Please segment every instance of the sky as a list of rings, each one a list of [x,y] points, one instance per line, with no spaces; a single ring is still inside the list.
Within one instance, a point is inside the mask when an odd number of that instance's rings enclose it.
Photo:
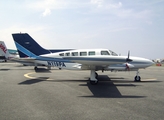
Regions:
[[[78,49],[99,48],[104,48],[109,49],[119,54],[123,55],[127,55],[129,50],[131,56],[135,56],[147,58],[152,59],[160,58],[164,58],[164,0],[98,0],[0,0],[0,41],[4,41],[8,49],[16,49],[12,36],[13,33],[27,33],[34,39],[43,47],[49,49],[72,48]]]

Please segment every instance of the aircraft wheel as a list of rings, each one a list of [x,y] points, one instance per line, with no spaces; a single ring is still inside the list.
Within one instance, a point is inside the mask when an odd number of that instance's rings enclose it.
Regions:
[[[90,84],[93,85],[97,85],[98,83],[98,81],[91,81],[90,79]]]
[[[141,81],[141,77],[139,76],[135,76],[134,80],[135,79],[134,81],[136,82],[140,82]]]
[[[51,70],[51,66],[48,66],[47,69],[50,70]]]

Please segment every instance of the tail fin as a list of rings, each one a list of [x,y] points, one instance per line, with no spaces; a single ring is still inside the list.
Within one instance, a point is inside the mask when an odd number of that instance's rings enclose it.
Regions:
[[[38,56],[39,55],[51,53],[50,51],[43,48],[29,35],[26,33],[19,33],[15,34],[12,34],[14,40],[19,53],[20,57],[31,57],[26,55],[28,54],[26,54],[22,52],[20,47],[18,47],[20,46],[26,49],[32,53]],[[19,44],[19,46],[17,45]]]
[[[49,50],[45,49],[38,44],[29,34],[25,33],[15,33],[17,34],[12,34],[13,38],[15,42],[15,44],[16,46],[20,57],[32,57],[24,53],[22,49],[23,49],[29,52],[34,53],[32,54],[37,56],[39,55],[52,53],[64,51],[71,50],[73,49],[61,49]]]
[[[10,54],[9,53],[5,44],[3,41],[0,41],[0,54],[2,54],[2,56],[5,56],[5,59],[9,59]]]

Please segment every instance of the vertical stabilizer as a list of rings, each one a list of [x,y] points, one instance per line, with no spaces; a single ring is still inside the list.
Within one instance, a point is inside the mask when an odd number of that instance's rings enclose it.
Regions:
[[[9,53],[5,44],[3,41],[0,41],[0,54],[1,56],[5,56],[6,59],[9,59]]]
[[[38,44],[29,34],[25,33],[14,33],[16,34],[12,34],[13,39],[15,43],[17,49],[20,57],[27,57],[38,56],[40,55],[52,53],[59,52],[73,50],[71,49],[52,49],[54,50],[45,49]],[[32,55],[28,54],[31,53],[32,53]]]
[[[28,56],[20,50],[23,48],[27,50],[36,55],[39,55],[51,53],[50,51],[43,48],[28,34],[26,33],[15,33],[17,34],[12,34],[13,38],[15,43],[20,56],[21,57],[30,57]]]

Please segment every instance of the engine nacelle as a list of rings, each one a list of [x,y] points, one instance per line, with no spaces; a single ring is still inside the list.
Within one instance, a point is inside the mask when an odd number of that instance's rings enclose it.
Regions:
[[[125,64],[119,64],[111,65],[106,69],[111,70],[129,70],[134,67],[134,65],[127,63],[123,63]]]

